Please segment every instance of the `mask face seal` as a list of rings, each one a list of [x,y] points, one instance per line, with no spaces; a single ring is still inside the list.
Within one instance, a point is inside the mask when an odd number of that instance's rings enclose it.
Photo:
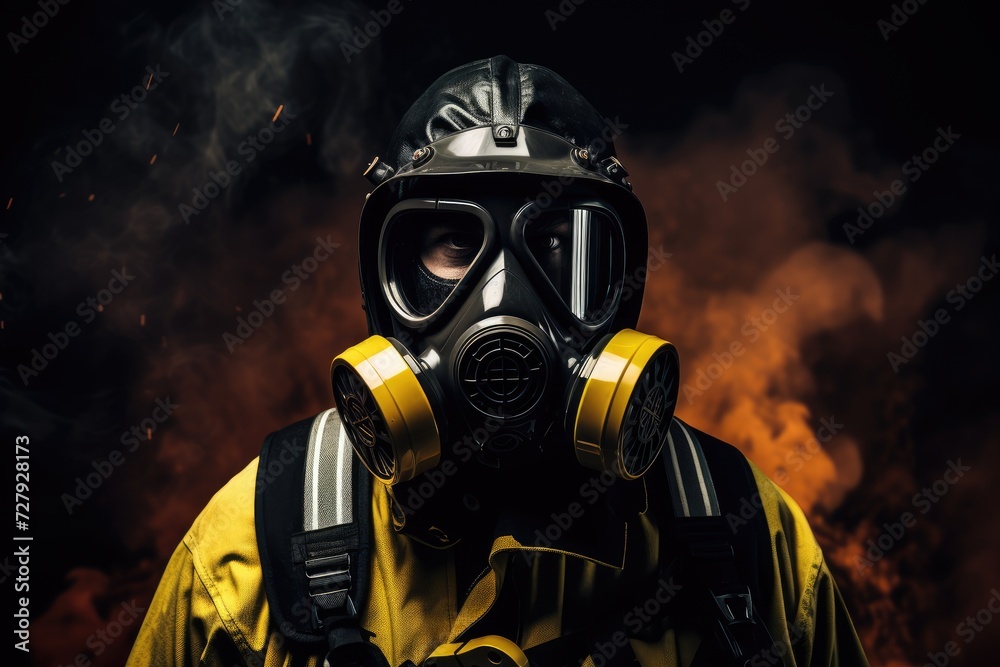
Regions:
[[[428,314],[434,312],[444,301],[458,283],[458,279],[443,279],[431,273],[421,261],[416,268],[415,286],[414,290],[415,296],[415,308],[416,312]]]

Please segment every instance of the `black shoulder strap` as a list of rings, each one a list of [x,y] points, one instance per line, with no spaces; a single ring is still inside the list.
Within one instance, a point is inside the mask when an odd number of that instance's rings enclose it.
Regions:
[[[770,607],[773,578],[769,530],[751,468],[740,450],[674,419],[661,455],[662,464],[647,473],[647,487],[657,508],[670,508],[673,517],[659,516],[662,545],[661,554],[667,554],[658,580],[680,582],[680,592],[657,614],[648,614],[651,620],[641,632],[622,626],[620,614],[607,621],[524,651],[533,666],[575,665],[589,653],[596,662],[612,667],[631,665],[635,658],[628,645],[616,649],[615,635],[625,634],[653,640],[666,629],[662,622],[689,623],[705,638],[691,665],[696,666],[745,665],[759,652],[764,657],[777,656],[763,620]],[[639,596],[647,600],[651,591],[643,590]],[[594,651],[602,651],[600,661]],[[615,648],[607,653],[603,647]]]
[[[370,510],[371,477],[354,455],[336,411],[332,409],[268,435],[261,451],[256,482],[255,522],[265,590],[274,624],[285,637],[296,642],[326,643],[335,629],[349,627],[351,636],[357,635],[357,608],[367,600],[371,542]]]
[[[675,418],[670,427],[663,454],[673,513],[666,532],[671,549],[683,561],[684,581],[694,585],[675,602],[692,606],[686,615],[701,632],[703,641],[692,665],[745,664],[756,655],[770,654],[774,645],[764,621],[773,585],[770,551],[770,535],[754,476],[744,455],[735,448],[694,429]],[[740,521],[728,520],[734,516],[743,517]]]

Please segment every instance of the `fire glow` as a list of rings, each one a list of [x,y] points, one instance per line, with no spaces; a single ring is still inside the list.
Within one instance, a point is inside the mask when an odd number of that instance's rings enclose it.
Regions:
[[[942,539],[939,525],[948,519],[944,502],[911,530],[926,537],[901,540],[862,573],[855,564],[884,523],[874,512],[895,513],[920,486],[903,458],[881,456],[906,433],[907,414],[885,427],[855,404],[884,405],[885,412],[909,402],[915,389],[897,383],[883,359],[896,331],[906,331],[948,287],[944,276],[961,274],[974,239],[946,246],[936,235],[888,242],[866,252],[829,241],[825,223],[841,210],[851,210],[885,180],[887,172],[871,173],[854,168],[848,138],[812,125],[758,171],[731,202],[721,201],[714,186],[718,176],[749,146],[761,145],[783,108],[781,98],[753,97],[753,121],[742,132],[719,133],[717,126],[739,127],[735,116],[717,114],[695,122],[665,157],[628,149],[627,136],[620,151],[650,222],[650,247],[665,247],[673,257],[649,276],[639,328],[672,341],[681,353],[681,383],[693,382],[702,368],[712,382],[679,406],[678,416],[733,444],[795,499],[807,514],[847,601],[873,665],[908,665],[916,628],[927,626],[915,615],[930,608],[939,584],[907,581],[900,574],[900,563],[917,562]],[[235,236],[219,232],[197,239],[208,260],[189,272],[178,271],[126,317],[133,332],[136,314],[153,342],[148,372],[135,389],[166,385],[189,406],[150,446],[157,466],[145,471],[136,465],[117,493],[132,506],[115,519],[125,541],[156,555],[111,575],[84,567],[71,572],[71,585],[34,624],[52,643],[39,656],[53,665],[72,657],[102,620],[98,602],[135,596],[143,605],[150,599],[166,560],[211,495],[254,457],[267,432],[331,407],[328,367],[332,356],[367,336],[354,261],[326,262],[234,356],[218,340],[232,313],[260,296],[255,286],[272,284],[289,264],[308,251],[320,228],[342,244],[345,259],[357,245],[357,221],[365,194],[360,176],[340,198],[314,190],[290,190],[266,202],[260,227]],[[127,642],[122,641],[93,664],[123,663]],[[216,317],[182,319],[208,300]],[[799,147],[812,138],[821,161]],[[832,181],[839,187],[837,198],[820,198]],[[876,372],[857,360],[877,356]],[[790,296],[779,311],[774,298],[779,292]],[[141,228],[146,221],[136,214],[128,223]],[[962,491],[976,487],[972,472]],[[948,633],[950,618],[936,623]],[[970,591],[969,604],[982,602]]]

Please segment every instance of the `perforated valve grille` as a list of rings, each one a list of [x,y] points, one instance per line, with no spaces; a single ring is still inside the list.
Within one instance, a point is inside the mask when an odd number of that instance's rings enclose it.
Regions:
[[[341,366],[335,369],[333,376],[333,385],[336,403],[341,420],[356,451],[373,474],[383,480],[391,480],[395,470],[395,459],[390,436],[383,415],[369,389],[355,372]]]
[[[472,405],[488,415],[503,419],[513,418],[524,414],[536,404],[544,392],[546,381],[544,354],[539,343],[534,338],[504,326],[485,330],[472,339],[463,352],[458,365],[459,378],[463,392]]]
[[[676,359],[671,349],[664,347],[657,351],[646,365],[628,403],[619,439],[625,471],[633,477],[643,473],[660,453],[675,410],[678,388],[677,384],[678,376]]]

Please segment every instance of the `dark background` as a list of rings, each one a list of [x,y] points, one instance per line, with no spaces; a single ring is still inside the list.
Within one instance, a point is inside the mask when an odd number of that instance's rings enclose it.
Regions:
[[[956,626],[984,606],[999,583],[995,310],[1000,283],[990,282],[958,312],[946,296],[997,249],[996,41],[991,20],[972,4],[927,1],[885,40],[876,22],[890,19],[893,3],[740,3],[562,2],[573,13],[551,26],[559,2],[479,5],[400,0],[403,10],[348,62],[340,45],[389,3],[100,3],[71,0],[17,52],[3,43],[4,154],[0,198],[0,387],[4,448],[20,433],[31,436],[31,566],[32,662],[37,665],[67,665],[81,652],[98,665],[122,664],[139,622],[109,644],[93,638],[128,601],[147,604],[168,556],[211,494],[252,459],[267,432],[329,406],[329,359],[366,335],[356,277],[356,223],[368,185],[360,175],[412,100],[445,70],[496,53],[554,68],[606,115],[627,124],[618,148],[649,216],[651,242],[674,254],[667,268],[650,276],[640,328],[677,342],[686,384],[737,340],[748,350],[704,392],[680,403],[680,416],[737,444],[807,510],[874,665],[921,665],[952,640],[962,648],[953,665],[991,664],[1000,643],[1000,625],[988,625],[966,645]],[[221,338],[300,261],[326,236],[342,247],[232,354]],[[822,83],[835,94],[726,202],[715,185],[775,132],[774,124]],[[852,245],[842,228],[902,174],[902,165],[949,127],[962,136]],[[245,168],[209,207],[186,224],[178,210],[231,158]],[[740,326],[772,304],[774,290],[791,287],[802,301],[751,345]],[[50,166],[109,115],[117,128],[61,182]],[[951,318],[897,374],[885,358],[941,307]],[[671,58],[726,7],[737,17],[680,73]],[[83,330],[26,385],[17,370],[71,321]],[[973,468],[924,515],[911,499],[958,459]],[[857,567],[868,543],[909,510],[918,520],[871,568]],[[122,266],[137,277],[91,323],[76,313]],[[123,120],[110,111],[112,101],[148,78],[144,68],[157,65],[170,74]],[[289,124],[251,164],[237,153],[241,141],[267,124],[281,104]],[[117,448],[125,461],[69,514],[64,498]],[[166,397],[181,407],[132,452],[120,440]],[[795,454],[830,415],[845,426],[817,454]],[[19,31],[38,4],[21,0],[6,5],[3,32]],[[15,573],[0,572],[5,598],[12,599]]]

